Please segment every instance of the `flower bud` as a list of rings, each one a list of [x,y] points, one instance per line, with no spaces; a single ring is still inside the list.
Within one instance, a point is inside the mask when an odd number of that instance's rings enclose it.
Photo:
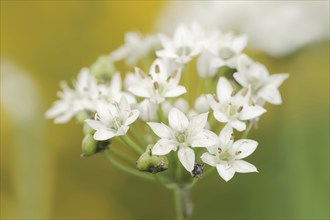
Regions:
[[[82,142],[82,146],[81,147],[82,152],[81,156],[83,157],[87,157],[92,155],[96,153],[98,148],[98,141],[95,140],[91,134],[89,134],[85,136]]]
[[[109,80],[116,71],[115,67],[110,57],[105,55],[101,56],[100,56],[94,64],[92,64],[91,69],[91,74],[95,76],[98,79],[103,81],[104,80]]]
[[[168,169],[168,164],[169,164],[168,160],[166,156],[152,155],[151,152],[151,146],[153,145],[149,145],[147,148],[146,152],[142,154],[136,163],[136,167],[141,171],[149,172],[154,174],[160,172],[164,171]]]
[[[77,113],[75,117],[76,117],[77,122],[80,124],[84,124],[85,120],[88,118],[89,118],[90,115],[89,114],[87,111],[81,111]]]
[[[94,130],[86,123],[84,123],[83,128],[83,134],[85,135],[87,135],[92,134],[90,135],[94,134]]]

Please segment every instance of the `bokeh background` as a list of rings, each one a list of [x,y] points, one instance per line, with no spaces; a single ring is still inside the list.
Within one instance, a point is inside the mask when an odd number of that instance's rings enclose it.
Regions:
[[[127,175],[113,168],[99,155],[84,159],[80,158],[81,128],[73,121],[64,125],[54,125],[51,121],[44,118],[44,113],[57,98],[56,94],[61,80],[71,81],[82,67],[91,65],[99,55],[108,53],[122,44],[125,32],[135,30],[147,33],[160,29],[158,20],[160,15],[167,16],[170,20],[174,15],[164,12],[169,2],[157,1],[39,1],[1,1],[1,219],[94,219],[98,218],[113,219],[139,219],[174,218],[174,212],[171,192],[156,185]],[[260,142],[258,149],[248,160],[257,166],[260,173],[247,175],[241,174],[226,183],[216,175],[202,181],[193,190],[194,211],[193,218],[204,219],[329,219],[329,39],[312,42],[285,56],[275,57],[253,49],[248,50],[250,55],[266,65],[272,73],[281,72],[290,72],[290,77],[281,88],[284,103],[280,106],[267,106],[268,112],[261,120],[259,129],[253,131],[251,136]]]

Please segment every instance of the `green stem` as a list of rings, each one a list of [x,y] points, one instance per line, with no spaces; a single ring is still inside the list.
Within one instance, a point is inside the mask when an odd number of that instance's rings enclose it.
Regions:
[[[181,191],[179,187],[175,187],[173,191],[174,191],[174,201],[176,213],[176,218],[177,220],[181,220],[185,219],[183,213],[183,200]]]
[[[144,153],[144,150],[141,148],[126,135],[122,136],[119,136],[119,139],[134,150],[136,153],[140,154]]]
[[[154,181],[154,178],[151,176],[141,173],[140,172],[136,170],[136,171],[126,167],[119,163],[115,160],[109,155],[108,151],[103,151],[102,154],[106,160],[112,164],[114,166],[120,170],[125,172],[129,174],[131,174],[137,177],[151,181]]]
[[[249,132],[251,129],[251,128],[249,125],[248,127],[244,132],[241,137],[241,139],[246,139],[248,136]]]

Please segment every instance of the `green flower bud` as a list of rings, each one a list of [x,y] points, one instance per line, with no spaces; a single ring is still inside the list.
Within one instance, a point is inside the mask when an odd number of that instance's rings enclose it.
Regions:
[[[92,134],[90,135],[94,134],[94,130],[86,123],[84,123],[83,127],[83,131],[84,135],[87,135]]]
[[[82,144],[81,148],[82,152],[81,156],[83,157],[87,157],[92,155],[96,153],[98,149],[98,141],[95,140],[91,134],[89,134],[85,136],[82,142]]]
[[[98,79],[102,81],[111,79],[112,76],[116,71],[115,67],[110,57],[106,55],[102,55],[104,56],[100,56],[94,64],[93,63],[90,69],[91,70],[91,74],[95,76]]]
[[[148,145],[146,152],[142,154],[139,158],[136,163],[136,167],[141,171],[149,172],[152,173],[156,173],[164,171],[168,169],[168,164],[169,164],[168,160],[166,156],[152,155],[151,151],[152,145]]]
[[[79,122],[77,123],[84,124],[85,120],[90,117],[90,116],[89,112],[85,111],[81,111],[77,113],[75,117],[77,118],[75,119]]]

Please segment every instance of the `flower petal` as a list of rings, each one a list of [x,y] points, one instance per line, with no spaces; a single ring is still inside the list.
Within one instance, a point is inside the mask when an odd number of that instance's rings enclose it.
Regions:
[[[181,95],[187,92],[186,88],[183,86],[177,86],[173,88],[168,91],[164,94],[164,97],[176,97]]]
[[[233,136],[233,130],[230,124],[226,124],[224,128],[221,131],[219,137],[221,147],[222,146],[224,146],[228,144],[231,140]]]
[[[208,94],[207,96],[206,94],[206,98],[209,105],[214,111],[219,109],[220,107],[220,103],[216,101],[212,95]]]
[[[218,142],[217,135],[212,132],[208,130],[204,129],[204,130],[197,135],[196,135],[190,139],[190,145],[193,147],[210,147],[216,145]]]
[[[132,110],[130,113],[130,115],[127,119],[125,123],[125,125],[129,125],[136,121],[136,120],[139,116],[140,113],[139,110]]]
[[[217,121],[225,123],[228,122],[228,117],[223,113],[217,110],[214,110],[213,114],[215,118]]]
[[[203,162],[211,166],[216,166],[217,162],[217,160],[215,156],[210,154],[211,153],[205,153],[199,158],[201,158]]]
[[[186,115],[176,108],[172,108],[169,113],[169,115],[168,117],[170,126],[177,131],[183,131],[187,129],[189,124],[188,117],[187,119]]]
[[[176,143],[172,141],[167,139],[160,139],[154,146],[152,149],[152,154],[155,155],[165,155],[169,153],[170,151],[175,149],[176,148],[175,144]]]
[[[272,85],[273,87],[278,88],[283,82],[285,80],[289,77],[289,74],[283,73],[279,74],[274,74],[269,77],[269,85]]]
[[[242,131],[246,129],[246,124],[243,122],[238,120],[235,120],[227,122],[234,128],[238,131]]]
[[[195,154],[193,150],[191,148],[187,147],[180,147],[180,149],[178,151],[178,157],[180,161],[186,170],[190,172],[194,169],[195,158]]]
[[[150,123],[147,123],[151,128],[156,135],[161,138],[165,138],[170,139],[172,138],[172,132],[170,128],[164,124],[162,123],[148,122]]]
[[[219,174],[221,178],[222,178],[227,182],[234,176],[235,172],[235,170],[230,166],[222,164],[217,164],[216,167]]]
[[[273,86],[267,86],[263,88],[258,92],[258,94],[259,96],[268,102],[275,105],[280,105],[282,103],[282,99],[279,91],[278,88],[277,88]]]
[[[247,139],[241,139],[234,142],[232,150],[233,150],[232,154],[238,154],[236,153],[240,152],[236,157],[237,159],[241,159],[246,157],[250,155],[255,151],[258,144],[259,143],[253,140]]]
[[[95,140],[97,140],[101,141],[110,139],[116,135],[113,131],[102,129],[98,130],[97,130],[94,135],[95,136],[93,136]]]
[[[244,107],[240,113],[239,118],[239,119],[244,120],[248,120],[259,117],[260,116],[266,112],[266,111],[263,107],[256,105],[254,106],[244,106]]]
[[[98,101],[96,105],[97,105],[97,113],[100,118],[100,120],[108,122],[108,121],[113,120],[111,119],[117,115],[117,113],[116,109],[114,105],[110,103],[106,103],[105,101],[101,100],[99,101]]]
[[[236,172],[243,173],[258,172],[257,168],[253,165],[245,161],[241,160],[235,160],[231,165]]]
[[[135,85],[128,87],[128,91],[135,95],[136,96],[147,98],[149,98],[151,95],[145,86]]]
[[[90,127],[95,130],[103,129],[107,128],[99,121],[90,119],[86,119],[85,121],[88,125]]]
[[[189,130],[189,134],[193,136],[197,134],[203,130],[207,122],[208,114],[208,113],[209,112],[197,115],[195,115],[190,117]]]
[[[217,95],[221,103],[222,102],[226,102],[230,100],[231,95],[233,91],[233,89],[231,85],[227,79],[223,77],[220,77],[220,78],[217,85]]]

